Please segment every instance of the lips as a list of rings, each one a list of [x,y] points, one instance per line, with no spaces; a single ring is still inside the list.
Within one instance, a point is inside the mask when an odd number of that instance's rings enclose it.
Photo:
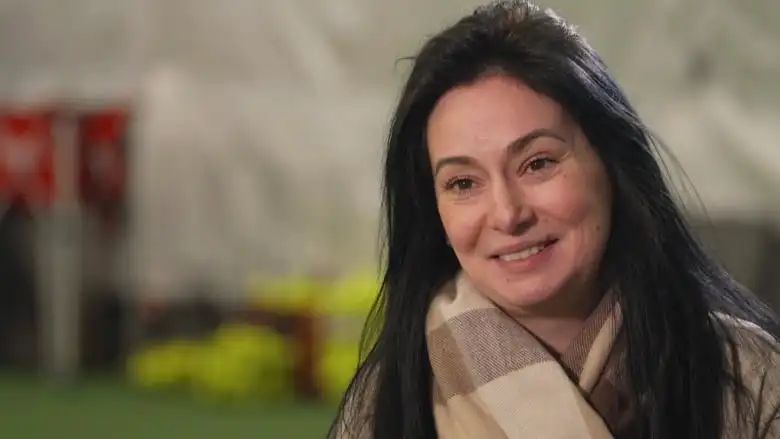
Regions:
[[[525,259],[535,255],[539,253],[557,241],[555,238],[550,238],[540,241],[524,243],[506,247],[495,253],[492,257],[507,262]]]
[[[558,240],[556,239],[547,239],[542,241],[528,242],[517,245],[504,248],[490,259],[500,268],[504,275],[514,276],[527,275],[538,272],[548,265],[552,258],[555,252],[554,248]]]
[[[518,252],[501,255],[499,257],[501,260],[508,261],[523,259],[537,254],[546,248],[549,244],[540,244],[524,250]]]

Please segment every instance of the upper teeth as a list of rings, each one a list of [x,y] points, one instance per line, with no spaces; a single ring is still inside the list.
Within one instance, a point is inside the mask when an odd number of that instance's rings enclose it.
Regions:
[[[540,244],[529,248],[515,253],[500,255],[500,258],[505,261],[509,261],[527,258],[538,253],[544,249],[547,244]]]

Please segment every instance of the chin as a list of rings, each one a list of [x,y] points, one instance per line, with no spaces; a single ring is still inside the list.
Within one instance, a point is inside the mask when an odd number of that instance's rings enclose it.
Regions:
[[[494,301],[505,304],[506,306],[519,311],[531,311],[535,309],[546,308],[551,304],[555,304],[560,289],[547,285],[530,286],[526,285],[518,285],[516,286],[503,286],[495,290],[497,297]]]
[[[505,279],[501,282],[496,282],[497,276],[487,279],[473,279],[478,290],[507,311],[531,312],[536,309],[543,309],[555,303],[561,291],[561,283],[553,280],[530,279],[526,277],[522,279]]]

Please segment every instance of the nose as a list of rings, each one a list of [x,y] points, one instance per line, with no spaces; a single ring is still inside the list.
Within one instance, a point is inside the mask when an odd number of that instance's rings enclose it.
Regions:
[[[490,226],[499,231],[509,234],[514,234],[526,224],[532,220],[533,216],[532,209],[524,202],[522,194],[520,190],[504,183],[494,186],[490,216]]]

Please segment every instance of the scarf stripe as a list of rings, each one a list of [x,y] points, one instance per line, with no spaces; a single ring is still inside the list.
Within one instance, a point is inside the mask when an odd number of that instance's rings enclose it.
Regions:
[[[612,295],[611,294],[602,300],[585,323],[582,330],[574,339],[561,357],[561,363],[573,377],[579,377],[582,373],[583,369],[593,346],[600,332],[607,330],[615,330],[614,325],[609,325],[605,328],[605,324],[611,316],[614,304]],[[607,334],[613,337],[615,334]]]
[[[428,334],[429,355],[433,369],[442,372],[441,380],[447,380],[447,385],[441,388],[445,399],[455,395],[463,395],[473,392],[478,387],[514,371],[538,363],[555,360],[545,351],[540,349],[519,350],[513,348],[519,341],[526,344],[538,343],[535,339],[501,311],[497,309],[482,309],[469,311],[452,319],[446,324]],[[501,356],[490,355],[496,352],[503,352]]]

